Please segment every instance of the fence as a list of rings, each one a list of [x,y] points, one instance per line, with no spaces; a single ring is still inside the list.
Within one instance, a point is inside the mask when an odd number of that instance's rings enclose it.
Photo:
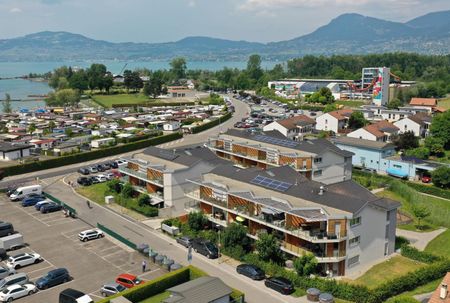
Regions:
[[[63,202],[60,200],[49,194],[44,192],[44,196],[50,200],[62,206],[70,212],[75,215],[77,214],[76,210]]]
[[[103,225],[99,223],[97,223],[97,227],[103,231],[117,240],[123,243],[129,247],[135,250],[137,249],[137,245],[129,240],[125,238],[119,234],[110,229]]]

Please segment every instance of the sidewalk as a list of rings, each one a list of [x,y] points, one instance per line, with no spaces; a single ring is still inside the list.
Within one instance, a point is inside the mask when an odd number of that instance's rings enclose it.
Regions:
[[[396,235],[398,236],[402,236],[410,240],[412,246],[420,250],[424,250],[428,244],[430,242],[435,238],[445,231],[446,231],[446,228],[440,228],[440,229],[430,232],[423,232],[423,233],[411,231],[400,229],[396,229]]]

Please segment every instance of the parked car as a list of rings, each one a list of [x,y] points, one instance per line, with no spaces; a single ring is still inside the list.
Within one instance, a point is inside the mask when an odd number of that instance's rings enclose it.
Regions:
[[[42,193],[42,189],[41,185],[32,185],[28,186],[18,187],[10,196],[10,200],[13,201],[19,201],[32,194],[36,194],[41,195]]]
[[[108,181],[114,179],[115,177],[115,176],[112,172],[108,172],[110,173],[107,173],[104,175]]]
[[[21,203],[23,207],[33,206],[37,203],[46,199],[44,196],[37,195],[37,196],[28,197],[23,199]]]
[[[192,238],[188,236],[181,236],[176,239],[176,242],[186,247],[188,247],[192,245],[193,238]]]
[[[192,245],[194,251],[199,253],[211,259],[215,259],[219,257],[218,250],[216,246],[212,243],[206,240],[201,238],[198,238],[193,240]]]
[[[122,173],[121,173],[117,170],[113,169],[115,170],[112,170],[111,172],[114,176],[114,178],[118,178],[122,177]]]
[[[89,169],[85,168],[82,168],[78,169],[78,172],[83,175],[89,175],[90,173]]]
[[[10,268],[18,269],[25,266],[33,264],[36,264],[44,260],[42,258],[39,254],[35,253],[22,253],[17,255],[9,257],[6,263],[6,265]]]
[[[106,169],[104,170],[107,170],[111,169],[111,163],[110,162],[106,162],[101,165]]]
[[[241,274],[250,278],[254,280],[263,280],[265,277],[265,273],[263,270],[256,266],[251,264],[239,264],[236,269],[237,273]]]
[[[92,184],[96,184],[100,183],[97,177],[98,176],[91,176],[89,177]]]
[[[101,289],[100,292],[102,296],[107,297],[118,293],[123,291],[127,289],[127,288],[122,285],[115,282],[109,282],[111,283],[104,284]]]
[[[0,222],[0,237],[3,237],[8,236],[14,234],[14,228],[12,224],[13,223],[5,222]]]
[[[266,279],[264,283],[266,287],[270,288],[285,295],[291,294],[295,290],[293,285],[292,282],[285,278],[281,277],[271,277],[267,279]]]
[[[101,164],[98,164],[96,167],[98,172],[103,172],[107,169]]]
[[[123,159],[119,159],[115,161],[118,166],[120,166],[128,164],[128,161]]]
[[[95,166],[92,166],[88,167],[89,172],[92,173],[97,173],[98,171],[97,167]]]
[[[94,303],[94,302],[90,296],[80,291],[74,289],[68,288],[60,292],[59,297],[59,303]]]
[[[35,285],[28,283],[27,284],[21,285],[13,285],[8,287],[1,292],[0,293],[0,301],[3,302],[12,302],[13,300],[21,298],[28,295],[31,295],[37,292],[37,289]]]
[[[95,178],[97,181],[97,183],[103,183],[108,181],[107,176],[102,174],[100,175],[95,176]]]
[[[113,162],[109,162],[110,167],[113,169],[117,169],[118,168],[118,164],[116,162],[112,161]]]
[[[16,189],[20,186],[18,185],[11,185],[13,186],[9,186],[6,191],[6,195],[9,197],[12,193],[16,191]]]
[[[14,268],[11,268],[3,266],[0,265],[0,280],[6,278],[8,276],[15,274],[16,272]]]
[[[142,282],[137,276],[130,274],[124,273],[126,274],[121,274],[116,278],[115,282],[127,288],[131,288],[135,286],[140,284]]]
[[[41,213],[48,213],[55,212],[61,210],[62,210],[63,207],[60,205],[54,202],[53,202],[46,204],[41,207],[40,210]]]
[[[104,237],[104,232],[98,229],[92,229],[90,230],[86,230],[79,233],[78,236],[79,240],[85,242],[89,240],[96,239]]]
[[[432,180],[430,176],[423,176],[421,179],[422,182],[425,183],[430,183]]]
[[[41,201],[35,204],[35,209],[39,211],[40,211],[41,207],[50,203],[53,203],[49,200],[45,200]]]
[[[88,186],[92,185],[92,181],[90,177],[80,177],[78,178],[77,179],[77,183],[80,185],[84,186]]]
[[[5,279],[0,280],[0,292],[12,285],[17,285],[15,284],[22,285],[29,283],[29,278],[27,274],[23,273],[17,273],[12,275],[11,275],[4,278]]]
[[[48,272],[46,275],[36,280],[35,285],[36,285],[38,289],[45,289],[64,283],[68,282],[71,278],[67,269],[63,268],[58,268]]]

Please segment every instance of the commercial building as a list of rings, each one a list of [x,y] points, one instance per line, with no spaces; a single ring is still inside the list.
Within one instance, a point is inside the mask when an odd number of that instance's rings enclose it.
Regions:
[[[348,83],[352,83],[354,80],[330,79],[284,79],[282,80],[272,81],[268,82],[268,87],[274,89],[280,95],[286,98],[295,98],[299,96],[304,96],[318,91],[324,87],[329,88],[336,100],[341,98],[341,92],[347,90]]]
[[[185,194],[190,200],[186,207],[190,210],[201,210],[214,225],[226,226],[234,222],[242,224],[248,228],[248,236],[256,240],[261,233],[270,233],[280,240],[282,250],[293,256],[301,256],[305,253],[313,253],[317,259],[323,274],[342,276],[361,269],[368,263],[376,262],[393,253],[395,244],[396,211],[400,204],[385,198],[380,198],[351,180],[345,181],[330,185],[308,180],[306,177],[297,175],[294,169],[288,166],[266,169],[254,168],[242,169],[229,164],[220,166],[196,179],[190,179],[192,189]]]
[[[22,158],[30,156],[30,150],[33,146],[32,145],[24,144],[19,144],[7,142],[0,142],[0,161],[6,161],[22,159]]]
[[[351,175],[352,167],[351,162],[352,154],[337,147],[329,141],[324,139],[316,139],[297,141],[287,139],[281,133],[274,131],[257,133],[253,132],[231,129],[226,132],[215,137],[211,137],[206,144],[217,156],[230,161],[241,168],[256,167],[264,169],[288,165],[298,172],[298,176],[303,175],[309,179],[329,184],[351,179]]]
[[[384,106],[388,104],[389,98],[390,71],[390,68],[384,67],[377,67],[373,68],[362,68],[361,90],[367,89],[372,95],[372,103],[379,106]]]

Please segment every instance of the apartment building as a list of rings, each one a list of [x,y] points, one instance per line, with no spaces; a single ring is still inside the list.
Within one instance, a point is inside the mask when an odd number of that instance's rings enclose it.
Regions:
[[[271,233],[280,240],[281,250],[293,256],[301,256],[305,253],[311,253],[316,256],[322,272],[331,276],[342,276],[359,270],[367,264],[375,262],[394,252],[395,241],[396,211],[400,204],[385,198],[380,198],[351,180],[329,185],[309,180],[305,176],[297,175],[292,167],[286,166],[264,169],[255,167],[244,169],[229,164],[220,166],[196,179],[190,179],[191,189],[185,194],[190,200],[186,205],[187,210],[201,210],[215,226],[226,226],[234,222],[245,225],[248,229],[248,236],[256,240],[261,233]]]
[[[274,131],[272,130],[278,131],[286,137],[286,138],[295,140],[300,138],[306,134],[311,134],[314,129],[315,124],[315,120],[305,115],[299,115],[292,117],[275,121],[263,127],[263,131]]]
[[[342,133],[346,131],[348,125],[348,121],[350,117],[354,110],[348,109],[342,109],[326,113],[316,118],[316,129],[324,131],[331,131],[335,133]]]
[[[150,147],[139,154],[127,159],[127,165],[120,166],[119,170],[124,176],[124,181],[130,182],[136,191],[150,196],[152,205],[168,210],[163,213],[169,216],[177,216],[184,212],[184,205],[187,199],[184,194],[186,187],[190,184],[185,180],[193,176],[198,176],[213,169],[218,165],[223,164],[227,162],[219,158],[207,148],[199,148],[176,150],[167,150],[155,147]]]
[[[217,156],[226,159],[243,168],[252,167],[258,167],[264,169],[288,165],[300,174],[309,179],[329,184],[351,179],[352,173],[352,153],[342,150],[327,140],[323,139],[316,139],[297,141],[289,140],[277,131],[262,132],[258,133],[231,129],[226,132],[215,137],[211,137],[206,144]]]

